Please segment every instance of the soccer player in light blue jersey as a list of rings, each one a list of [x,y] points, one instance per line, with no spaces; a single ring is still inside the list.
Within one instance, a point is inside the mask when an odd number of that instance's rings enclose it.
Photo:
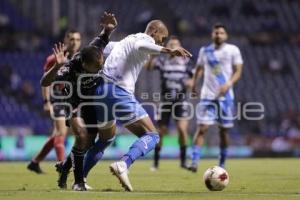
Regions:
[[[197,107],[197,119],[198,127],[193,139],[192,154],[192,163],[188,169],[196,173],[199,160],[201,156],[201,147],[203,144],[203,137],[210,125],[219,124],[220,146],[219,166],[224,167],[226,158],[228,153],[227,150],[229,141],[228,140],[228,130],[233,127],[233,114],[234,100],[233,85],[240,79],[242,71],[243,63],[242,57],[239,48],[234,45],[226,43],[228,36],[227,31],[225,26],[221,24],[217,24],[213,26],[212,35],[212,44],[201,48],[198,57],[196,67],[196,72],[193,78],[193,92],[197,92],[197,84],[200,77],[204,78],[201,91],[200,99],[201,99]]]

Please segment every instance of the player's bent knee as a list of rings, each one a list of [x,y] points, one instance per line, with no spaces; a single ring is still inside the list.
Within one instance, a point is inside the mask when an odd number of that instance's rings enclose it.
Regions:
[[[208,130],[209,126],[207,125],[200,125],[199,127],[199,131],[201,134],[205,134]]]
[[[221,127],[220,128],[220,134],[227,134],[229,132],[229,128]]]
[[[160,141],[160,137],[159,134],[155,133],[156,134],[152,134],[152,136],[156,142],[157,145]]]
[[[99,123],[97,125],[98,129],[102,131],[108,129],[113,128],[113,127],[116,123],[116,121],[115,120],[111,120],[111,121]]]

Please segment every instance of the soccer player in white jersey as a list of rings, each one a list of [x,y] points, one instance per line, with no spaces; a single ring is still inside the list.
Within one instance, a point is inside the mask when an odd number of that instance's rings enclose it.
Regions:
[[[128,152],[122,157],[120,161],[115,162],[110,165],[110,170],[119,180],[126,191],[134,191],[128,177],[128,169],[135,160],[140,157],[145,155],[155,148],[155,146],[159,141],[159,135],[151,120],[146,112],[136,99],[134,95],[135,83],[142,68],[149,59],[151,54],[157,54],[164,53],[176,56],[185,56],[190,57],[191,55],[188,51],[180,47],[172,49],[159,46],[168,35],[168,30],[164,23],[159,20],[153,20],[148,24],[144,33],[139,33],[130,35],[114,45],[114,47],[105,62],[102,72],[105,80],[96,88],[95,93],[98,96],[95,101],[96,107],[98,126],[102,128],[103,134],[109,134],[115,131],[115,121],[117,120],[130,131],[139,137],[131,146]]]
[[[226,43],[228,36],[227,31],[225,26],[221,24],[215,24],[212,31],[212,44],[201,48],[198,57],[196,67],[196,72],[193,78],[193,92],[197,91],[196,89],[199,78],[203,76],[204,78],[200,97],[200,101],[196,109],[198,127],[193,139],[192,156],[192,162],[189,168],[191,171],[196,172],[198,163],[201,155],[201,147],[203,143],[203,136],[208,130],[209,126],[215,124],[219,124],[220,146],[219,166],[224,167],[227,154],[227,149],[229,141],[228,134],[229,129],[233,127],[233,114],[234,100],[233,85],[239,80],[241,76],[243,64],[242,56],[238,47],[234,45]]]

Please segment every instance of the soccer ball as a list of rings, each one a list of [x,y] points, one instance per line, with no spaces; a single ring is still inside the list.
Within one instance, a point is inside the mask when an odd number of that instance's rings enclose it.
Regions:
[[[218,166],[213,166],[215,167],[208,168],[205,172],[203,176],[204,181],[207,188],[212,191],[221,191],[228,185],[229,181],[229,176],[226,170]]]

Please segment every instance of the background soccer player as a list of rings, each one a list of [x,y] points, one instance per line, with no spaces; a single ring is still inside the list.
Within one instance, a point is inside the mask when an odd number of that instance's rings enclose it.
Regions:
[[[200,159],[201,147],[203,144],[203,136],[208,130],[209,126],[217,123],[219,125],[220,145],[220,149],[219,166],[224,167],[227,154],[227,149],[229,141],[228,134],[229,129],[233,127],[233,114],[234,100],[233,85],[239,80],[241,76],[243,64],[242,56],[238,47],[234,45],[226,43],[228,36],[226,27],[221,24],[215,24],[212,30],[212,44],[209,45],[200,49],[196,67],[196,72],[194,76],[193,87],[193,92],[196,92],[197,82],[200,77],[204,76],[203,85],[202,85],[200,101],[197,108],[197,119],[198,127],[193,139],[192,156],[192,163],[189,169],[194,172],[196,172],[199,159]]]
[[[104,135],[115,131],[115,118],[124,125],[128,130],[140,138],[134,142],[127,153],[122,157],[120,161],[111,164],[110,169],[115,176],[119,179],[123,187],[128,191],[134,191],[128,177],[128,169],[133,163],[138,158],[145,155],[155,148],[155,146],[159,141],[159,135],[154,126],[151,120],[146,112],[139,103],[134,96],[135,84],[142,67],[145,65],[151,54],[155,54],[166,53],[175,56],[192,56],[189,52],[182,48],[176,48],[172,49],[163,47],[155,44],[162,44],[163,40],[168,36],[168,30],[164,23],[158,20],[153,20],[148,24],[144,33],[133,34],[128,36],[116,44],[105,62],[103,70],[104,77],[106,81],[99,85],[96,89],[95,94],[105,98],[97,98],[95,102],[105,106],[97,106],[97,120],[102,129]]]
[[[187,134],[188,122],[186,118],[189,114],[189,113],[186,101],[186,89],[191,87],[191,77],[193,76],[192,69],[188,64],[190,59],[186,57],[177,57],[169,55],[162,55],[155,58],[149,62],[148,69],[156,69],[160,70],[161,78],[161,103],[158,122],[157,121],[160,138],[160,142],[156,145],[154,155],[154,163],[150,170],[154,171],[159,167],[160,152],[162,145],[162,138],[168,131],[169,121],[172,116],[175,121],[179,136],[180,154],[180,166],[184,168],[186,167],[186,151],[188,132]],[[177,48],[182,46],[178,38],[174,36],[172,36],[167,43],[166,47],[172,49]],[[174,116],[170,115],[174,114]]]
[[[27,167],[30,170],[35,172],[39,174],[44,172],[40,168],[39,164],[47,155],[52,149],[54,147],[58,161],[63,161],[65,157],[65,147],[64,145],[65,137],[68,131],[66,124],[66,112],[65,107],[61,105],[57,105],[53,107],[52,104],[60,100],[55,99],[52,97],[50,97],[50,86],[46,87],[42,87],[42,94],[44,102],[44,110],[49,116],[53,116],[53,126],[52,135],[48,139],[44,145],[41,150],[32,160]],[[80,49],[81,43],[81,36],[79,32],[74,30],[66,32],[64,39],[65,47],[64,51],[68,54],[68,60]],[[47,57],[46,62],[44,66],[44,74],[48,71],[55,65],[56,59],[54,54],[52,54]],[[63,85],[58,84],[54,86],[54,94],[61,97],[62,93]]]

